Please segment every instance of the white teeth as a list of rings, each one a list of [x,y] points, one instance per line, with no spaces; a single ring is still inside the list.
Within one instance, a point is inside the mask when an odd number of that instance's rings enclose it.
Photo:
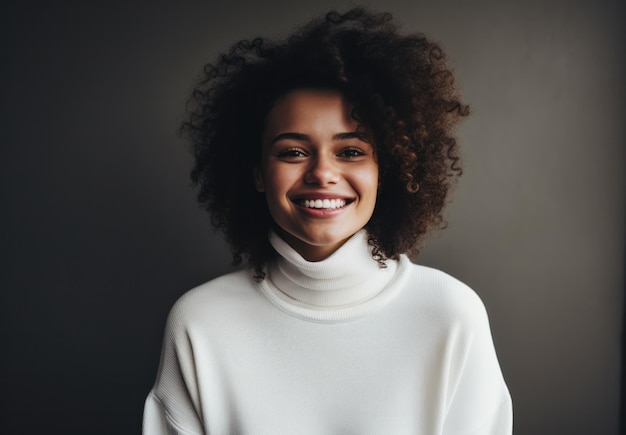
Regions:
[[[341,199],[317,199],[313,200],[301,200],[300,204],[307,208],[326,209],[335,209],[344,207],[346,204],[345,200]]]

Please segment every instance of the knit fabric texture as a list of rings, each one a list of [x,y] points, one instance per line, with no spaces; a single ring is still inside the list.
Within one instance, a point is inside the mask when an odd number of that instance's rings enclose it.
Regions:
[[[185,434],[298,434],[305,435],[344,434],[419,434],[426,435],[471,434],[500,435],[512,433],[512,402],[498,363],[484,306],[475,292],[461,282],[440,271],[411,263],[405,255],[398,261],[389,260],[385,269],[372,259],[365,231],[358,232],[325,261],[308,262],[274,233],[269,238],[279,257],[267,267],[267,277],[258,284],[250,270],[242,270],[217,278],[186,293],[173,307],[168,318],[158,378],[145,403],[143,431],[146,435]]]

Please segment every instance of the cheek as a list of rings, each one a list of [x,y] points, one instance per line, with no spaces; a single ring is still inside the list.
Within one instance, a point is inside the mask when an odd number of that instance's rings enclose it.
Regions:
[[[373,197],[375,198],[377,195],[379,182],[378,175],[378,169],[376,165],[372,167],[364,168],[360,171],[354,174],[355,176],[354,180],[362,196]]]
[[[286,194],[291,188],[297,182],[298,178],[294,171],[282,166],[274,166],[270,165],[265,168],[264,175],[266,196],[278,199]]]

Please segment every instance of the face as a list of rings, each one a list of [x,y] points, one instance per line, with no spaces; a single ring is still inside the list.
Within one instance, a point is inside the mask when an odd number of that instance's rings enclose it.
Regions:
[[[262,141],[263,145],[261,165],[255,176],[257,190],[265,193],[270,213],[282,238],[307,260],[318,261],[328,257],[355,233],[364,227],[372,215],[375,205],[378,186],[378,169],[374,146],[367,141],[357,122],[350,116],[351,107],[339,92],[327,90],[311,90],[304,89],[291,92],[278,101],[268,115]]]

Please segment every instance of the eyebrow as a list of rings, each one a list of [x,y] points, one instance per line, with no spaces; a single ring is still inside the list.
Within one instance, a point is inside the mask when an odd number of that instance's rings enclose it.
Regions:
[[[293,132],[286,132],[278,135],[272,140],[271,145],[281,140],[288,139],[299,141],[307,142],[311,142],[311,137],[305,134]],[[361,140],[366,141],[367,135],[361,132],[353,131],[355,132],[348,132],[338,133],[332,136],[332,140],[340,140],[357,139]]]

